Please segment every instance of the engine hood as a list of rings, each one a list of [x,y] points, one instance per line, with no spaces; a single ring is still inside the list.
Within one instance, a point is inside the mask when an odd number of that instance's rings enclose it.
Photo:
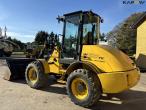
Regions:
[[[81,57],[82,60],[85,60],[93,63],[98,67],[105,72],[122,71],[127,71],[135,68],[134,63],[126,54],[119,50],[115,48],[105,45],[83,45]]]

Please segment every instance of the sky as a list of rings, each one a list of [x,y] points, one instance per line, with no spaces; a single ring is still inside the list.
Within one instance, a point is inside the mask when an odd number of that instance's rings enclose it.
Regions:
[[[0,27],[4,28],[6,25],[7,29],[7,35],[22,41],[23,42],[32,42],[34,39],[37,32],[41,30],[46,31],[49,33],[53,31],[54,33],[61,34],[62,32],[62,24],[59,24],[56,18],[58,15],[62,15],[65,13],[67,13],[75,11],[83,10],[88,11],[86,10],[91,10],[99,15],[104,19],[104,23],[101,24],[101,30],[100,28],[101,33],[106,33],[112,30],[117,24],[121,22],[133,13],[146,11],[146,0],[141,0],[145,2],[144,4],[123,4],[123,1],[126,1],[124,0],[0,0]]]

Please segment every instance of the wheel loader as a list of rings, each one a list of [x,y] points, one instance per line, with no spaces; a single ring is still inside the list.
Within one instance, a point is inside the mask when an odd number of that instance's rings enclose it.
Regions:
[[[91,106],[99,100],[102,93],[119,93],[128,89],[136,85],[140,78],[140,74],[139,70],[131,59],[125,54],[121,51],[115,48],[109,46],[103,45],[98,45],[98,42],[100,30],[100,23],[103,21],[99,15],[91,11],[79,11],[71,13],[65,14],[57,18],[59,22],[63,22],[63,32],[61,40],[60,38],[61,43],[61,47],[57,46],[57,45],[53,47],[53,51],[48,56],[43,59],[35,59],[27,65],[25,72],[25,78],[28,85],[32,88],[39,89],[46,86],[48,82],[48,75],[54,75],[59,81],[63,81],[66,83],[66,87],[67,93],[71,100],[73,102],[78,105],[85,107]]]

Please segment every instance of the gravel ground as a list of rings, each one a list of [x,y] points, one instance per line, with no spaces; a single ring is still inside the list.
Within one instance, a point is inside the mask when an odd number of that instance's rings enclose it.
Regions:
[[[146,108],[146,73],[142,73],[140,81],[136,86],[129,90],[118,94],[114,94],[110,95],[103,94],[100,101],[94,106],[90,108],[85,108],[78,106],[71,102],[66,93],[65,85],[57,84],[55,84],[51,81],[52,84],[46,88],[42,90],[36,90],[31,88],[25,84],[25,81],[20,80],[22,81],[11,82],[0,79],[0,110],[59,110],[108,110],[145,110]]]

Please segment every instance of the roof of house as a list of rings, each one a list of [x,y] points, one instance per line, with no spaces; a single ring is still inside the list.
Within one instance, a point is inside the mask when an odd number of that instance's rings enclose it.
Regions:
[[[146,19],[146,10],[143,15],[142,13],[142,16],[131,26],[134,30],[135,29],[143,23]]]

